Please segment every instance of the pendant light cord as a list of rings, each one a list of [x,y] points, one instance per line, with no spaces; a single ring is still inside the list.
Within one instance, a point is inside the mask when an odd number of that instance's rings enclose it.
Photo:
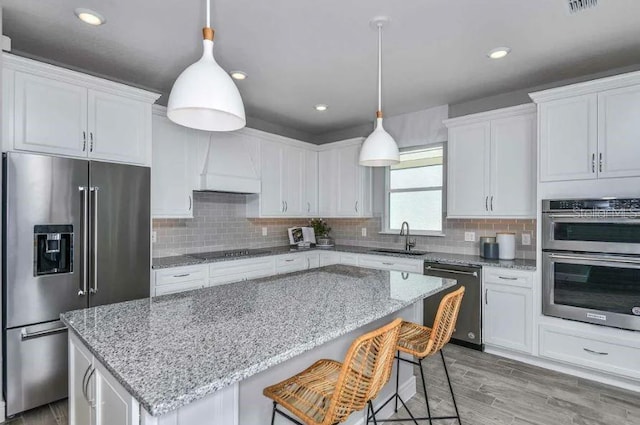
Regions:
[[[210,0],[207,0],[206,5],[206,27],[208,28],[212,27],[210,25]]]
[[[381,93],[382,87],[382,52],[381,48],[382,42],[382,25],[378,23],[378,114],[380,115],[382,112],[382,97]]]

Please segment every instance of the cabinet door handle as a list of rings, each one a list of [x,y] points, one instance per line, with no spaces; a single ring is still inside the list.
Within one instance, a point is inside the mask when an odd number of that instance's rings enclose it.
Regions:
[[[490,208],[492,212],[494,208],[493,207],[493,201],[494,197],[492,194],[490,201]]]
[[[593,153],[592,156],[592,173],[595,173],[596,172],[595,167],[595,153]]]
[[[285,212],[289,211],[288,210],[288,204],[286,200],[285,202]]]
[[[488,289],[485,289],[485,305],[488,305]]]
[[[308,207],[307,212],[310,212],[310,208],[311,208],[310,202],[306,202],[308,203]]]
[[[282,201],[282,205],[281,210],[283,213],[285,211],[284,202],[285,201]]]
[[[93,134],[92,132],[88,133],[90,134],[90,152],[93,152],[94,143],[94,139]]]
[[[489,211],[488,204],[488,196],[486,196],[485,199],[485,210],[488,211]]]
[[[356,201],[355,204],[355,211],[357,214],[358,210],[358,201]]]
[[[187,210],[191,211],[192,209],[192,197],[193,196],[189,195],[189,209]]]
[[[87,139],[86,136],[86,131],[84,131],[82,132],[83,136],[83,146],[82,151],[85,152],[86,150]]]
[[[90,366],[91,370],[91,371],[87,377],[83,388],[85,396],[85,398],[90,406],[94,408],[93,401],[94,400],[90,400],[88,394],[89,387],[91,379],[92,378],[94,374],[96,369]]]
[[[516,277],[512,277],[498,276],[499,278],[500,279],[514,281],[518,280],[518,278]]]
[[[599,153],[599,172],[602,172],[603,170],[603,154],[601,153]]]
[[[90,403],[88,397],[86,393],[86,379],[88,374],[92,367],[92,366],[90,363],[89,365],[85,371],[82,381],[82,392],[84,399],[88,402],[86,403]]]
[[[600,355],[605,356],[609,354],[610,353],[604,352],[600,352],[592,350],[587,348],[583,348],[584,351],[588,353],[596,355]]]

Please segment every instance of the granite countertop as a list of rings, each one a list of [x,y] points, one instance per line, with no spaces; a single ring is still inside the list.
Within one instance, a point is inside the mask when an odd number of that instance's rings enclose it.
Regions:
[[[453,264],[487,266],[526,270],[536,270],[536,261],[523,259],[509,260],[493,260],[485,259],[477,255],[468,255],[448,253],[427,252],[423,255],[408,255],[401,253],[383,253],[374,251],[381,248],[357,246],[338,245],[330,248],[324,248],[316,247],[300,249],[288,246],[261,248],[254,253],[240,257],[225,257],[208,260],[199,259],[191,255],[185,255],[157,258],[153,258],[153,269],[158,269],[201,264],[223,261],[230,261],[240,259],[309,251],[333,251],[386,256],[415,259],[436,262],[444,264]]]
[[[422,275],[337,265],[312,270],[213,287],[177,294],[102,306],[61,314],[62,320],[96,357],[151,415],[158,416],[205,397],[224,387],[251,376],[338,337],[400,310],[431,295],[455,285],[455,281]]]

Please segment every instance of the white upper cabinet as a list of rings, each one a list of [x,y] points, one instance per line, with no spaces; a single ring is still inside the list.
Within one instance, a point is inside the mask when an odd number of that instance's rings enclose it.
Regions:
[[[124,97],[95,90],[88,90],[88,103],[89,157],[94,159],[145,164],[151,148],[149,144],[151,128],[151,105]]]
[[[448,177],[447,182],[447,217],[452,218],[496,217],[515,218],[535,217],[536,210],[535,199],[535,166],[536,162],[535,147],[535,107],[531,105],[523,105],[514,107],[452,119],[445,121],[449,131],[447,158]]]
[[[159,95],[69,70],[8,54],[3,54],[3,103],[9,107],[3,108],[3,136],[2,147],[4,151],[18,150],[144,165],[151,165],[151,105]]]
[[[152,217],[157,218],[193,218],[193,169],[191,160],[192,156],[195,131],[173,123],[166,116],[166,111],[163,107],[154,112],[153,118],[152,137],[153,141],[152,180]]]
[[[597,95],[585,95],[570,98],[557,100],[541,104],[539,109],[540,117],[540,181],[560,181],[589,179],[596,178],[597,134]]]
[[[305,160],[305,164],[303,172],[304,179],[303,202],[303,208],[307,216],[317,216],[319,212],[318,209],[318,198],[319,194],[318,189],[319,184],[318,181],[318,166],[319,156],[318,152],[307,150],[304,151]]]
[[[14,144],[16,149],[55,154],[78,156],[86,156],[88,134],[86,126],[87,122],[87,91],[84,87],[25,73],[15,72],[14,124],[15,128]]]
[[[534,113],[525,115],[491,120],[491,179],[489,206],[493,215],[504,216],[534,216],[536,209],[536,195],[535,191],[536,171],[536,159],[535,140],[536,117]]]
[[[342,142],[338,142],[328,145],[324,145],[319,153],[319,214],[324,217],[370,217],[372,213],[372,183],[371,168],[359,166],[359,155],[362,139],[358,138]]]
[[[540,181],[545,182],[578,180],[591,180],[605,178],[640,177],[640,96],[640,72],[634,72],[529,94],[538,105],[540,136]]]
[[[600,178],[619,177],[630,177],[640,175],[640,85],[606,91],[598,94],[598,142],[599,146],[598,167],[598,174]]]
[[[481,216],[489,213],[489,196],[487,190],[489,186],[490,172],[490,122],[483,122],[474,124],[464,125],[449,129],[448,154],[448,190],[447,194],[448,204],[448,216]]]
[[[318,185],[317,162],[317,152],[307,149],[300,143],[287,142],[283,137],[282,143],[277,140],[278,136],[269,135],[269,140],[260,140],[261,193],[250,198],[247,204],[247,212],[249,217],[309,217],[317,214]]]

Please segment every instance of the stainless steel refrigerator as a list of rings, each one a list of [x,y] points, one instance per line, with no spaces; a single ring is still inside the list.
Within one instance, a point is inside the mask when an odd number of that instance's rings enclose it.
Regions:
[[[3,156],[3,384],[7,416],[67,397],[67,331],[58,316],[65,311],[147,297],[150,290],[150,168],[41,155],[10,152]]]

